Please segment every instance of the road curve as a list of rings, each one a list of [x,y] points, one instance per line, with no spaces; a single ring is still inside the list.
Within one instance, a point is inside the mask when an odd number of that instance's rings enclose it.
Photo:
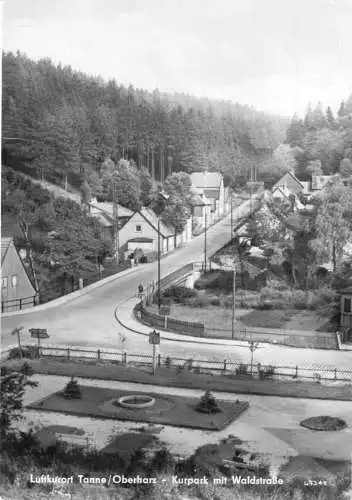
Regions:
[[[115,320],[114,311],[122,303],[135,295],[140,281],[145,285],[157,278],[157,262],[148,264],[141,265],[139,271],[118,278],[114,281],[105,284],[70,302],[29,314],[2,318],[2,348],[15,343],[15,339],[11,335],[11,330],[18,326],[24,326],[25,332],[22,337],[23,344],[29,340],[28,328],[47,328],[50,336],[48,343],[64,345],[89,346],[97,346],[121,349],[120,332],[126,336],[124,349],[131,352],[149,352],[150,348],[147,338],[123,329]],[[267,346],[256,353],[260,361],[280,365],[285,363],[312,364],[343,368],[352,368],[352,351],[348,352],[283,348],[271,349]],[[233,346],[230,353],[228,346],[198,345],[169,341],[165,341],[161,347],[162,354],[183,357],[204,357],[208,359],[220,359],[229,358],[248,362],[250,353],[245,349]],[[189,262],[202,260],[204,249],[204,233],[191,241],[184,247],[163,258],[161,262],[161,274],[166,275]],[[231,239],[230,215],[207,230],[207,246],[209,254],[214,253]],[[249,201],[234,210],[233,215],[235,221],[243,216],[244,211],[248,210]]]

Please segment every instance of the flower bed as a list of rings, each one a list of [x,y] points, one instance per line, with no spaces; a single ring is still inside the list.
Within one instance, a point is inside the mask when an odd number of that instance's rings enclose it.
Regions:
[[[347,425],[345,421],[341,419],[336,417],[324,416],[319,416],[317,417],[312,417],[304,420],[300,422],[301,426],[312,430],[321,431],[334,431],[341,430],[347,427]]]

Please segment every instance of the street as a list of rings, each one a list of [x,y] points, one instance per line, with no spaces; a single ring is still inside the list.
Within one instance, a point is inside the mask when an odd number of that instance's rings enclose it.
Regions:
[[[135,296],[140,282],[145,286],[150,282],[157,279],[157,262],[142,265],[135,271],[103,285],[70,302],[41,311],[9,317],[2,317],[2,344],[3,348],[16,343],[16,338],[11,335],[12,329],[21,325],[25,328],[22,338],[23,345],[30,340],[28,328],[46,328],[50,336],[46,344],[110,347],[118,350],[122,347],[120,333],[126,337],[124,349],[130,352],[142,353],[150,350],[147,337],[123,329],[116,321],[114,314],[116,308],[128,299]],[[268,345],[264,345],[255,354],[256,362],[281,365],[287,364],[310,365],[323,365],[327,367],[352,368],[352,351],[335,351],[292,348]],[[231,347],[189,343],[167,340],[162,343],[160,350],[164,355],[213,359],[229,358],[247,362],[250,354],[248,348],[235,346]],[[204,233],[189,242],[186,246],[175,251],[161,260],[161,276],[165,275],[190,262],[202,261],[204,249]],[[209,256],[222,247],[230,238],[230,215],[207,230],[207,247]],[[249,201],[234,210],[233,215],[234,221],[240,217],[248,206]]]

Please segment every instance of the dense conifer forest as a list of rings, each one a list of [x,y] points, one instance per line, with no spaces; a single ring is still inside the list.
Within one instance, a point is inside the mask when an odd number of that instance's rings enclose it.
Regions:
[[[19,52],[3,54],[3,145],[5,156],[20,159],[39,176],[65,185],[69,182],[78,188],[86,180],[94,190],[99,182],[102,162],[110,157],[115,163],[122,159],[133,161],[139,169],[144,165],[154,179],[163,182],[170,173],[183,171],[188,173],[202,169],[222,171],[227,177],[227,184],[243,176],[247,178],[250,167],[272,152],[284,139],[288,120],[257,111],[247,106],[232,103],[197,98],[183,94],[164,94],[156,90],[149,92],[135,88],[131,85],[127,88],[113,80],[107,82],[74,70],[70,67],[53,64],[50,59],[43,59],[36,62]]]

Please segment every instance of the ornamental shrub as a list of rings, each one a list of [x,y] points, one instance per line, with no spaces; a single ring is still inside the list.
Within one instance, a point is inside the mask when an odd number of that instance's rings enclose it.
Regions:
[[[72,377],[68,383],[66,385],[63,392],[63,396],[68,399],[79,399],[82,397],[80,388],[77,381]]]

